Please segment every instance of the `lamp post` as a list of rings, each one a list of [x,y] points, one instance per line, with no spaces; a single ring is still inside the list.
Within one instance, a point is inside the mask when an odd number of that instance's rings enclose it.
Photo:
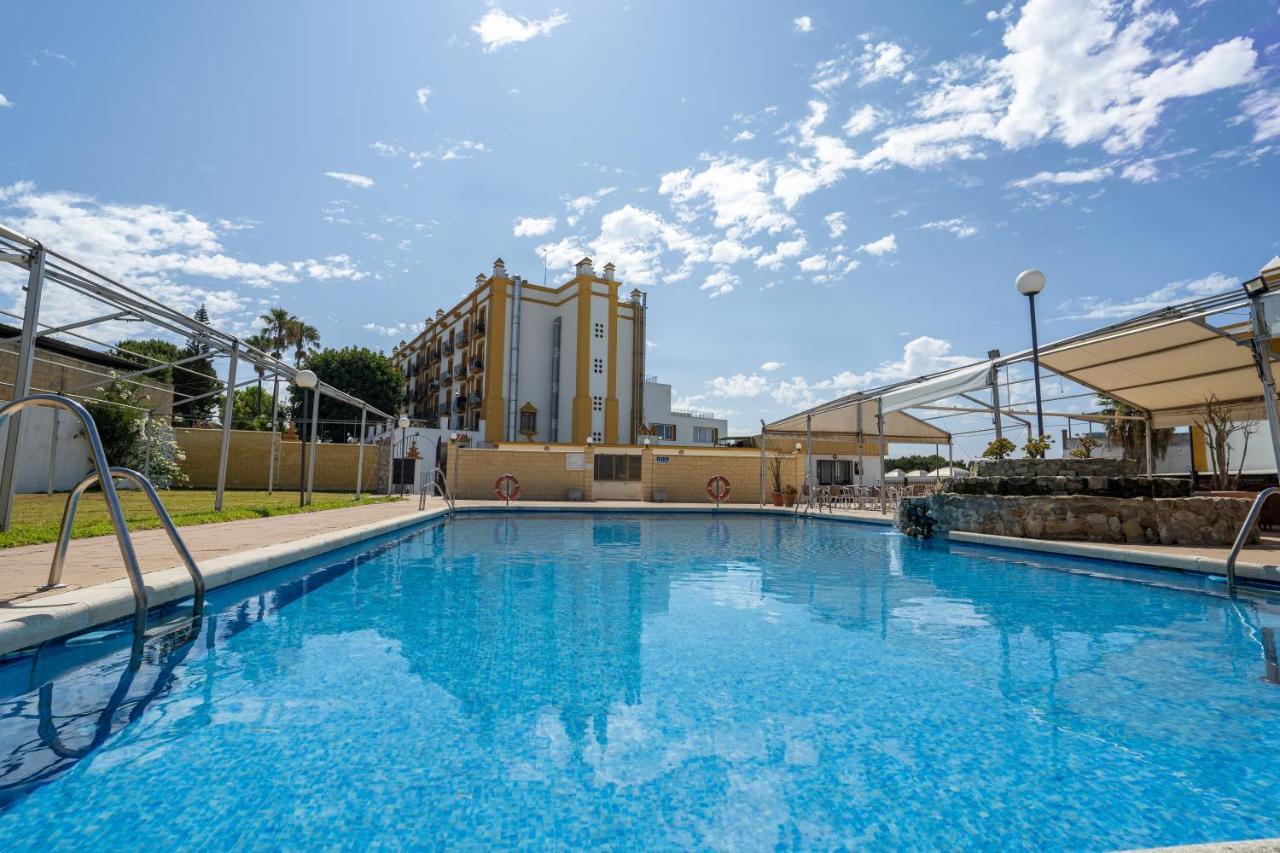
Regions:
[[[403,497],[404,489],[404,478],[405,474],[404,470],[405,454],[405,450],[407,438],[407,429],[410,424],[410,420],[408,416],[402,414],[398,420],[398,425],[401,430],[401,460],[402,464],[401,471],[401,476],[400,493]]]
[[[1044,289],[1046,282],[1045,276],[1040,270],[1030,269],[1018,274],[1015,285],[1019,293],[1028,297],[1032,343],[1032,355],[1036,405],[1038,437],[1045,435],[1044,428],[1041,393],[1037,327],[1035,311],[1035,296]]]
[[[307,443],[303,433],[302,426],[305,422],[308,408],[308,397],[309,391],[318,385],[318,377],[313,371],[305,369],[297,372],[294,378],[295,385],[303,391],[302,417],[299,426],[300,455],[299,506],[304,506],[305,500],[305,482]],[[312,423],[313,431],[316,425]]]

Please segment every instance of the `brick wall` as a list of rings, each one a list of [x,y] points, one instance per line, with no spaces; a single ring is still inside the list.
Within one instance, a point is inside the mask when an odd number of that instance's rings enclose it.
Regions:
[[[595,453],[610,453],[611,447],[585,448],[574,445],[536,445],[522,448],[449,448],[449,480],[454,496],[460,499],[492,499],[495,480],[503,474],[512,474],[520,481],[522,500],[566,500],[570,489],[579,489],[584,500],[593,500]],[[652,501],[655,490],[663,491],[667,502],[710,502],[705,492],[708,479],[718,474],[729,479],[731,487],[730,503],[758,503],[760,499],[760,455],[756,450],[662,447],[645,449],[641,454],[641,493],[644,501]],[[783,483],[798,487],[803,479],[803,455],[789,454],[783,457]],[[582,457],[582,470],[571,470],[567,464],[570,454]],[[766,489],[772,488],[766,471]],[[625,453],[625,448],[615,448],[612,452]]]
[[[231,489],[265,489],[267,485],[271,432],[232,430],[229,450],[226,486]],[[216,484],[222,432],[215,429],[179,428],[176,432],[179,445],[187,457],[182,466],[193,488],[214,488]],[[358,445],[320,443],[317,448],[314,488],[318,491],[354,491],[358,456]],[[277,435],[277,454],[275,472],[275,487],[285,490],[299,488],[301,443],[281,440]],[[388,462],[377,446],[365,445],[362,489],[370,492],[378,481],[379,464],[385,466]]]

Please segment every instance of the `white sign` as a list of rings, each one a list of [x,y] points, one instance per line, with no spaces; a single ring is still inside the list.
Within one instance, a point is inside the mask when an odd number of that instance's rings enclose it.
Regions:
[[[585,453],[566,453],[565,460],[566,470],[577,471],[585,470]]]

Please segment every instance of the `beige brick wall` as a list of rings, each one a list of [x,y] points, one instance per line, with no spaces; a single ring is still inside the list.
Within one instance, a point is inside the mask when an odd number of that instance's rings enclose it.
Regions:
[[[267,485],[271,432],[232,430],[229,449],[226,487],[232,489],[265,489]],[[193,488],[214,488],[216,484],[222,432],[215,429],[180,428],[176,431],[179,445],[187,457],[182,466]],[[357,468],[358,445],[320,443],[317,448],[314,488],[318,491],[354,491]],[[286,490],[299,488],[301,443],[278,438],[275,474],[275,487]],[[367,445],[364,452],[363,490],[370,491],[377,479],[379,454],[377,446]]]
[[[492,499],[495,480],[503,474],[513,474],[521,484],[521,500],[566,500],[570,489],[581,490],[584,501],[593,499],[594,454],[611,452],[607,446],[597,449],[573,445],[537,445],[517,448],[507,445],[501,448],[461,448],[450,446],[448,459],[450,488],[458,499]],[[706,481],[718,474],[730,479],[731,488],[730,503],[758,503],[760,499],[760,455],[757,450],[663,447],[645,449],[642,454],[641,491],[644,500],[651,501],[655,489],[664,491],[667,502],[710,502],[706,494]],[[783,481],[798,488],[803,479],[803,456],[788,453],[784,458]],[[584,455],[584,470],[567,470],[566,458],[571,452]],[[771,488],[766,471],[766,489]]]
[[[100,382],[107,385],[112,379],[110,368],[38,347],[32,368],[31,387],[33,392],[65,393],[89,383]],[[130,381],[139,398],[139,405],[153,407],[156,415],[167,417],[172,413],[172,386],[144,377]],[[18,341],[0,345],[0,401],[12,399],[17,362]],[[95,389],[89,388],[70,395],[84,402],[98,394]]]

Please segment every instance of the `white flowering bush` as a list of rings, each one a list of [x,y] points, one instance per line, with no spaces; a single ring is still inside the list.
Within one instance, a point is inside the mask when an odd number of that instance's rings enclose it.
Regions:
[[[134,391],[119,381],[113,381],[108,385],[97,390],[95,398],[86,404],[99,433],[109,465],[127,467],[147,474],[157,489],[165,489],[186,483],[188,478],[179,464],[186,459],[176,440],[176,433],[167,417],[153,417],[148,429],[146,415]]]

